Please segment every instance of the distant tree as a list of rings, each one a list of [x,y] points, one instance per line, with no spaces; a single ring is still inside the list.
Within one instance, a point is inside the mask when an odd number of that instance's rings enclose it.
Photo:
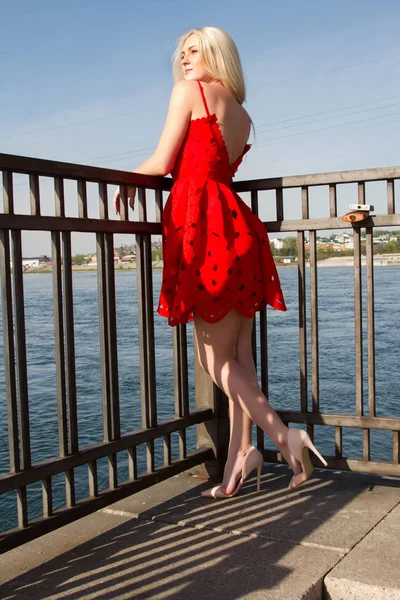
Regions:
[[[86,262],[85,255],[83,254],[76,254],[76,255],[72,257],[72,263],[81,265],[82,263]]]
[[[297,256],[297,239],[294,237],[283,238],[283,246],[281,250],[280,251],[280,255],[285,256]]]

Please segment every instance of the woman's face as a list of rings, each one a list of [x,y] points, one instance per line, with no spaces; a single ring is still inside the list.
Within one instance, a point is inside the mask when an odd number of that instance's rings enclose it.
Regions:
[[[210,81],[210,77],[207,72],[200,54],[197,35],[192,33],[186,40],[182,48],[181,55],[181,63],[183,74],[183,78],[186,80],[197,80],[206,82]]]

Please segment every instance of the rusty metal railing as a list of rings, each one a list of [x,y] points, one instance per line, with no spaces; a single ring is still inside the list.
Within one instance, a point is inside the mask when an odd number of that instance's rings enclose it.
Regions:
[[[171,186],[171,180],[77,165],[5,155],[0,155],[0,170],[3,174],[3,213],[0,217],[0,261],[6,395],[10,472],[0,475],[0,494],[16,490],[18,528],[0,535],[0,550],[5,550],[27,541],[213,457],[212,448],[203,446],[188,454],[185,432],[188,427],[214,419],[211,408],[189,409],[187,349],[184,325],[173,330],[175,375],[175,418],[160,422],[157,411],[153,306],[151,237],[161,233],[162,196]],[[28,382],[25,327],[21,231],[51,231],[54,323],[58,425],[58,455],[34,465],[31,459]],[[103,440],[86,447],[78,447],[78,431],[71,244],[71,232],[88,232],[96,234],[103,428]],[[118,367],[114,259],[114,234],[136,234],[138,328],[139,334],[142,429],[121,434]],[[29,176],[31,214],[17,214],[14,209],[14,174],[25,174]],[[43,509],[41,518],[33,520],[28,515],[27,486],[36,482],[42,483]],[[55,216],[42,216],[40,177],[52,178],[54,186]],[[109,218],[108,185],[121,185],[121,220],[113,220]],[[89,494],[84,500],[76,501],[74,469],[86,464]],[[77,217],[66,217],[64,186],[66,180],[76,181]],[[138,185],[139,221],[129,222],[126,191],[126,184]],[[66,503],[63,509],[53,510],[52,478],[63,473]],[[87,186],[89,182],[96,182],[99,218],[88,218]],[[97,464],[105,456],[108,462],[109,488],[99,491]],[[146,189],[155,189],[156,207],[156,222],[147,221]],[[128,451],[129,480],[121,481],[117,464],[117,454],[123,451]],[[138,476],[136,449],[140,444],[146,447],[147,473]],[[156,468],[154,443],[158,438],[164,441],[164,466]],[[179,458],[172,461],[171,436],[175,431],[179,437]]]
[[[298,254],[298,307],[300,382],[299,410],[277,411],[286,423],[305,423],[309,434],[313,437],[315,425],[333,426],[335,433],[335,455],[328,459],[329,467],[338,469],[394,475],[400,475],[400,417],[377,417],[375,381],[375,326],[373,232],[377,227],[399,227],[400,215],[395,206],[395,188],[400,176],[400,167],[383,168],[238,182],[234,186],[238,193],[251,192],[252,211],[258,213],[260,193],[266,190],[275,194],[276,219],[265,223],[269,233],[296,233]],[[356,398],[353,414],[320,413],[319,336],[317,246],[317,231],[338,229],[352,230],[354,241],[354,316],[355,338],[355,376]],[[357,223],[344,222],[338,211],[338,194],[350,183],[357,189],[347,190],[347,203],[366,204],[366,186],[373,182],[382,182],[386,188],[386,210]],[[392,461],[370,460],[370,431],[375,430],[392,431]],[[259,317],[261,338],[259,342],[261,380],[264,393],[268,399],[268,344],[266,311],[261,311]],[[344,455],[342,441],[343,428],[355,428],[362,431],[363,460],[350,459]],[[324,191],[323,196],[330,215],[325,218],[310,218],[310,189],[317,187]],[[301,208],[301,219],[287,219],[284,213],[284,190],[295,189],[299,191],[298,198]],[[367,348],[363,341],[363,317],[361,251],[361,234],[364,230],[366,237],[366,308]],[[264,449],[264,435],[258,430],[258,443],[267,461],[282,460],[277,452]],[[306,284],[306,232],[309,232],[310,261],[310,281],[308,290]],[[365,411],[363,367],[367,353],[367,381],[368,407]],[[308,358],[311,353],[311,411],[308,400]],[[310,298],[310,316],[308,321],[306,311],[308,291]],[[311,338],[308,343],[307,326],[311,327]]]
[[[164,193],[171,189],[171,180],[97,168],[0,154],[0,170],[3,174],[3,212],[0,216],[0,267],[10,471],[0,475],[0,494],[15,490],[19,527],[0,535],[0,550],[7,550],[191,467],[223,458],[228,434],[226,405],[208,376],[195,363],[196,409],[190,412],[186,325],[172,329],[174,352],[174,418],[161,422],[158,417],[155,357],[154,304],[152,280],[151,236],[160,235]],[[395,181],[400,178],[400,167],[239,182],[232,185],[236,191],[250,193],[252,211],[258,214],[261,192],[274,193],[275,218],[265,222],[269,232],[296,232],[298,249],[298,305],[300,384],[299,410],[278,411],[286,423],[305,423],[311,436],[316,425],[334,426],[336,454],[328,459],[329,467],[400,475],[400,419],[376,416],[375,386],[373,230],[377,227],[396,227],[400,225],[400,214],[395,211]],[[356,401],[353,414],[320,413],[319,370],[317,231],[351,228],[354,238],[354,280],[355,370]],[[31,451],[21,234],[26,231],[51,231],[54,325],[58,418],[58,454],[38,464],[32,462]],[[89,446],[79,447],[78,436],[71,237],[73,231],[96,234],[103,428],[104,439]],[[121,434],[114,269],[114,235],[136,234],[138,311],[142,428]],[[344,223],[338,214],[337,196],[342,184],[355,183],[359,192],[353,202],[364,203],[366,182],[386,181],[387,211],[357,224]],[[365,354],[362,331],[363,309],[361,294],[363,272],[361,266],[361,230],[366,230],[367,267],[368,391],[368,413],[364,413],[363,360]],[[269,393],[267,311],[257,314],[258,326],[254,328],[253,342],[259,353],[259,370],[262,389],[268,399]],[[370,432],[373,428],[392,432],[393,461],[370,461]],[[363,460],[348,459],[343,453],[342,432],[345,427],[358,428],[363,431]],[[17,214],[14,208],[14,174],[28,174],[30,190],[30,214]],[[326,186],[329,217],[310,218],[310,188]],[[32,520],[29,516],[26,486],[41,481],[43,502],[42,518]],[[41,215],[41,177],[50,178],[54,186],[55,216]],[[285,219],[285,189],[296,188],[300,191],[301,219]],[[120,220],[111,219],[109,213],[108,186],[121,185],[122,203]],[[66,216],[64,184],[67,179],[76,182],[77,217]],[[139,220],[129,221],[126,197],[126,185],[138,186]],[[75,469],[86,465],[89,494],[85,499],[77,501],[75,491]],[[62,509],[53,509],[52,480],[58,474],[63,474],[66,502]],[[98,218],[88,217],[87,185],[97,185]],[[109,487],[99,491],[97,465],[101,458],[107,458]],[[121,482],[116,456],[123,451],[128,451],[129,479]],[[138,476],[136,449],[143,444],[146,448],[147,472]],[[186,429],[197,425],[197,450],[187,453]],[[155,221],[149,221],[147,213],[146,190],[155,190]],[[154,442],[162,438],[164,447],[164,465],[156,468]],[[280,460],[280,455],[264,448],[264,436],[258,431],[258,444],[266,460]],[[305,239],[306,231],[310,239],[310,282],[307,290]],[[178,433],[179,458],[172,461],[171,436]],[[309,407],[308,359],[311,354],[311,411]],[[308,318],[306,302],[309,292],[311,339],[307,336]]]

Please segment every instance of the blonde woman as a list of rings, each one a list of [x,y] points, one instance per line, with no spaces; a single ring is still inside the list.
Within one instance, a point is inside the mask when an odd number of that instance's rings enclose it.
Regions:
[[[257,468],[259,489],[262,455],[251,444],[251,430],[253,421],[270,437],[293,470],[290,488],[299,486],[311,475],[312,467],[308,454],[310,448],[326,464],[304,431],[286,427],[264,396],[258,384],[252,355],[251,338],[254,314],[268,304],[279,310],[286,310],[278,275],[271,253],[266,229],[231,187],[232,179],[250,145],[248,139],[252,122],[243,105],[245,98],[245,87],[240,58],[235,43],[225,31],[211,26],[188,31],[178,41],[173,61],[174,86],[164,129],[154,154],[136,169],[136,173],[165,176],[171,172],[174,184],[164,210],[162,223],[164,268],[158,311],[173,326],[193,320],[200,364],[229,398],[230,420],[230,442],[222,484],[202,493],[206,496],[224,498],[236,495],[248,474]],[[130,206],[134,207],[135,187],[128,190]],[[118,191],[113,199],[118,214],[120,198]]]

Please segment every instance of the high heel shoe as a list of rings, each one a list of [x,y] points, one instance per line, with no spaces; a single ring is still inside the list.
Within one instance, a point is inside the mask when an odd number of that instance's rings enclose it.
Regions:
[[[260,480],[263,461],[263,456],[256,448],[250,445],[243,453],[244,458],[241,472],[241,476],[238,481],[236,488],[231,494],[227,494],[221,489],[221,485],[212,488],[201,493],[202,496],[216,498],[220,499],[233,497],[238,494],[245,480],[254,469],[257,469],[257,493],[260,493]]]
[[[290,428],[288,432],[287,443],[288,449],[299,462],[302,468],[302,472],[293,476],[289,485],[289,490],[298,487],[303,483],[310,478],[314,468],[310,458],[309,451],[310,449],[320,460],[326,467],[328,464],[315,447],[307,433],[303,430],[294,428]]]

